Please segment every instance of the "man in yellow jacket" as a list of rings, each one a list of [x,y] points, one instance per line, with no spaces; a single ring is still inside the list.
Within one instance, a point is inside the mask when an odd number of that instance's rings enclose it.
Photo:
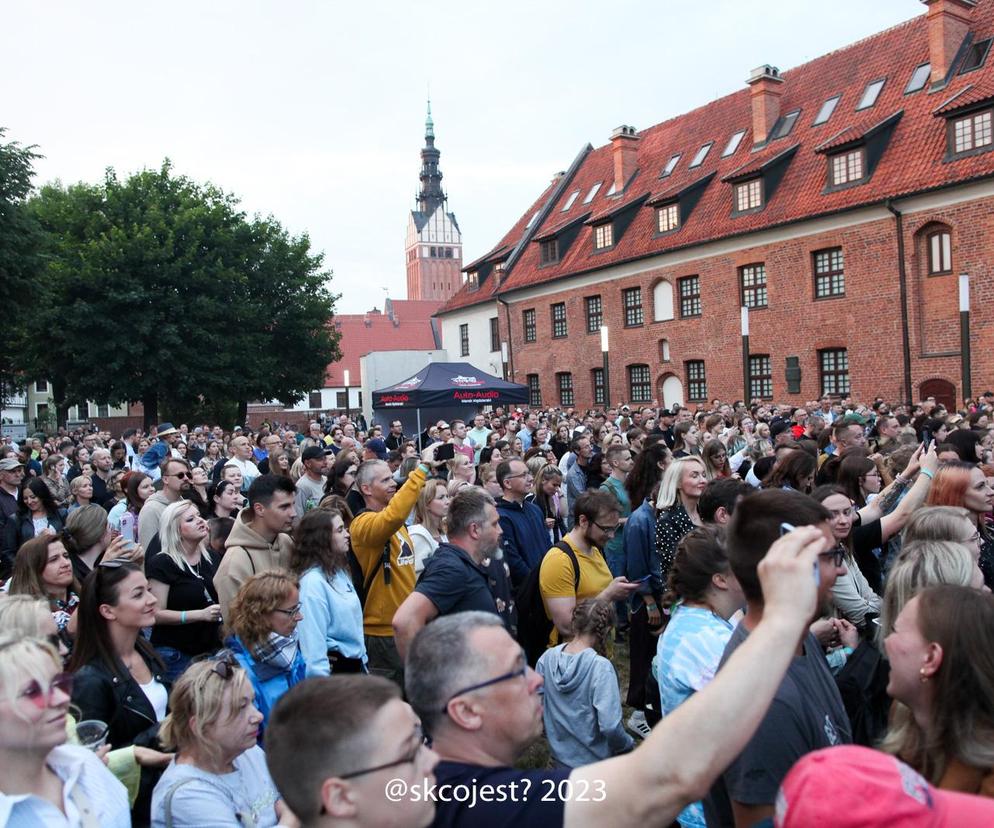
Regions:
[[[356,516],[349,528],[353,550],[362,568],[365,591],[364,618],[364,633],[370,671],[394,680],[403,688],[403,663],[394,644],[392,622],[395,612],[413,590],[416,582],[413,545],[405,523],[429,474],[439,465],[433,460],[438,443],[422,451],[421,462],[399,489],[388,464],[379,460],[363,461],[356,473],[356,485],[365,499],[366,510]]]

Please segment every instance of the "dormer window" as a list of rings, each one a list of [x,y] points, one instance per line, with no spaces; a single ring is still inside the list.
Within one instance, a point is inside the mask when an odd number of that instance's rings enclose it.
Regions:
[[[555,263],[559,261],[559,257],[558,240],[554,238],[549,240],[541,242],[540,248],[541,256],[541,264],[546,265]]]
[[[745,212],[763,207],[762,177],[757,177],[750,180],[739,183],[734,186],[735,208],[737,212]]]
[[[664,168],[659,177],[664,178],[670,176],[673,172],[682,155],[678,153],[671,157]]]
[[[612,247],[614,243],[613,238],[613,224],[609,222],[594,226],[594,250],[602,250]]]
[[[857,112],[874,106],[886,82],[886,79],[879,79],[868,84],[856,108]]]
[[[829,156],[829,183],[831,187],[839,187],[860,182],[865,178],[864,147],[859,147],[848,151]]]
[[[477,290],[479,288],[478,273],[476,270],[467,272],[467,284],[468,290],[473,291]]]
[[[695,168],[703,164],[707,157],[714,142],[708,142],[701,147],[691,162],[688,168]]]
[[[676,202],[671,204],[664,205],[657,208],[657,229],[659,233],[667,233],[679,228],[679,206]]]
[[[580,190],[578,189],[571,193],[564,205],[561,212],[567,212],[573,205],[580,194]]]
[[[973,113],[964,117],[952,120],[950,130],[952,149],[953,154],[964,154],[983,149],[992,145],[992,110],[988,109],[980,112]]]

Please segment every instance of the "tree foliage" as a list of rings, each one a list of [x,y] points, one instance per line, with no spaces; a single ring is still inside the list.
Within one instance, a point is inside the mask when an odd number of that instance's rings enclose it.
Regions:
[[[173,417],[230,412],[234,403],[257,399],[279,399],[290,404],[323,382],[325,366],[338,358],[337,336],[330,324],[335,298],[326,287],[330,274],[322,269],[322,256],[311,252],[308,236],[292,237],[272,217],[248,219],[238,208],[237,199],[215,187],[175,175],[168,160],[157,170],[145,170],[122,181],[109,169],[102,185],[45,186],[30,203],[32,213],[47,234],[46,304],[31,335],[18,348],[24,363],[40,376],[50,375],[57,391],[62,380],[65,400],[91,399],[111,403],[142,400],[147,423],[155,421],[161,409]]]

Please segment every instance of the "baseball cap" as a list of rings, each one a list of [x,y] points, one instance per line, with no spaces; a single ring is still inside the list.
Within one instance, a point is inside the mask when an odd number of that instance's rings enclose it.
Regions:
[[[316,459],[323,459],[326,455],[328,453],[326,449],[318,446],[309,446],[302,451],[301,458],[304,461]]]
[[[373,452],[380,460],[385,460],[388,454],[385,442],[382,438],[372,438],[365,443],[364,447],[368,450]]]
[[[18,468],[24,468],[24,464],[15,458],[13,456],[0,460],[0,471],[12,471]]]
[[[770,432],[771,438],[776,438],[779,434],[791,429],[790,423],[784,420],[775,420],[770,423]]]
[[[774,821],[776,828],[807,828],[818,824],[835,828],[871,828],[889,826],[908,828],[949,828],[955,826],[994,825],[994,801],[984,797],[937,789],[910,767],[889,754],[859,746],[837,746],[810,753],[798,761],[784,779],[777,797]]]

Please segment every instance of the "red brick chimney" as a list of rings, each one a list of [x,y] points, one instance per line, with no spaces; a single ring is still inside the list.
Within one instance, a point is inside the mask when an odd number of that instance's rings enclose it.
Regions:
[[[931,81],[934,85],[945,80],[954,59],[969,30],[972,11],[976,4],[974,0],[921,0],[929,7],[926,16],[928,28],[929,54],[931,67]]]
[[[614,165],[614,192],[620,194],[637,168],[637,152],[640,139],[633,126],[623,125],[616,128],[611,135],[612,150]]]
[[[751,88],[750,93],[752,116],[753,140],[754,144],[760,144],[766,141],[780,115],[780,100],[783,93],[782,86],[784,81],[776,67],[769,65],[764,65],[753,70],[747,82]]]

